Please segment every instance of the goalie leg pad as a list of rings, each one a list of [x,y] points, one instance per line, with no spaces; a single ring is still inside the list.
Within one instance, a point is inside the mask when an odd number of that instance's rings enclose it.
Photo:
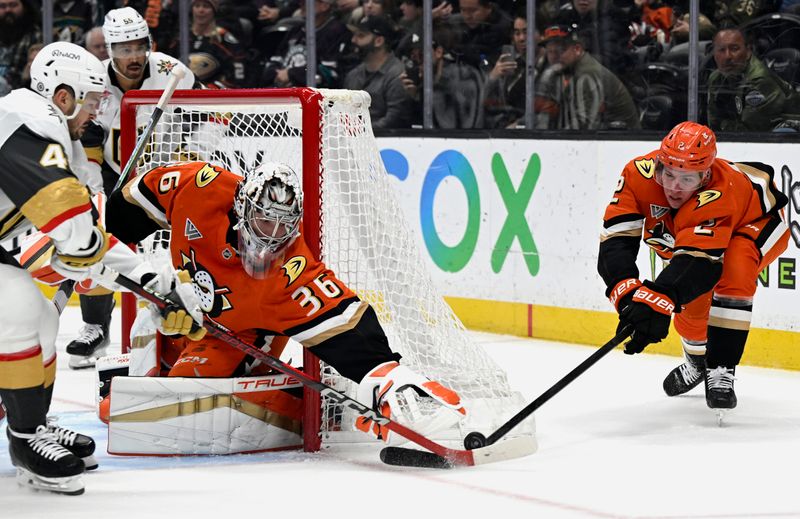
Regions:
[[[382,414],[408,427],[425,436],[430,436],[451,428],[463,420],[467,413],[457,393],[435,381],[427,379],[395,361],[390,361],[379,365],[369,372],[360,383],[358,389],[358,400],[371,406]],[[356,421],[356,427],[364,432],[371,433],[390,444],[397,444],[407,441],[366,418],[360,416]]]
[[[261,377],[200,379],[188,378],[115,377],[111,391],[108,451],[113,454],[168,455],[225,454],[289,449],[302,447],[302,400],[283,390],[303,387],[291,376],[279,374]]]

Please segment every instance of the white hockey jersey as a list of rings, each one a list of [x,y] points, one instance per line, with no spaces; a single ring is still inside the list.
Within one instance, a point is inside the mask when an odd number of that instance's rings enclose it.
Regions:
[[[30,228],[32,223],[44,231],[58,225],[70,216],[87,210],[88,195],[80,184],[86,185],[90,182],[86,156],[80,142],[71,140],[66,120],[61,111],[50,101],[28,89],[17,89],[0,99],[0,160],[4,166],[0,170],[0,240],[9,239]],[[69,181],[76,178],[79,182]]]
[[[120,105],[124,93],[119,87],[115,79],[116,74],[111,65],[110,59],[106,59],[103,63],[107,67],[110,80],[109,91],[105,97],[96,120],[103,128],[106,136],[103,146],[102,160],[116,173],[120,174]],[[162,90],[166,87],[171,70],[177,66],[185,68],[186,73],[176,89],[191,89],[195,81],[194,74],[176,59],[159,52],[151,52],[145,72],[145,77],[140,89],[145,90]],[[144,113],[137,122],[138,127],[146,126],[148,115]],[[96,162],[98,157],[91,157]]]

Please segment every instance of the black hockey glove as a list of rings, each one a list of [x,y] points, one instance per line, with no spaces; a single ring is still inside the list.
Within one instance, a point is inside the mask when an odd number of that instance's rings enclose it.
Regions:
[[[663,293],[663,290],[650,281],[645,281],[642,287],[638,288],[634,293],[630,303],[621,310],[620,317],[620,325],[617,330],[628,324],[633,325],[634,331],[630,340],[625,344],[624,353],[633,354],[642,352],[648,344],[662,341],[668,335],[671,315],[676,309],[673,299]]]

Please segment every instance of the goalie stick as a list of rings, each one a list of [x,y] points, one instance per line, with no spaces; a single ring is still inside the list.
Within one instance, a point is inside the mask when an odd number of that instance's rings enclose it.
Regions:
[[[133,168],[139,160],[147,143],[163,113],[164,107],[167,105],[178,85],[185,75],[185,70],[182,66],[172,68],[168,82],[159,100],[154,109],[146,126],[136,142],[134,149],[121,172],[112,192],[115,192],[121,188],[127,181]]]
[[[205,315],[204,326],[210,336],[214,337],[260,361],[279,372],[295,377],[300,383],[341,404],[356,412],[360,416],[365,417],[432,452],[413,451],[427,456],[414,466],[437,468],[449,468],[457,466],[470,466],[506,460],[520,457],[535,453],[537,446],[534,438],[528,436],[511,439],[498,444],[472,450],[451,449],[433,441],[379,413],[351,397],[311,377],[305,373],[266,353],[260,349],[240,339],[224,326]],[[104,266],[103,277],[114,282],[153,303],[161,310],[176,304],[161,295],[146,289],[134,281]],[[391,457],[384,454],[388,447],[381,452],[381,460],[389,464],[397,465]]]

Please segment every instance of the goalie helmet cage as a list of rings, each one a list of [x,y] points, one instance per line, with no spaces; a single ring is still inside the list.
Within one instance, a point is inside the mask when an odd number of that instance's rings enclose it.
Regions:
[[[203,160],[242,175],[263,160],[286,162],[301,175],[304,194],[303,234],[313,254],[324,261],[340,279],[374,307],[393,350],[403,354],[403,363],[459,392],[469,412],[467,422],[435,439],[459,441],[470,430],[489,434],[525,404],[520,394],[511,391],[505,374],[484,351],[470,339],[463,326],[433,286],[432,279],[405,222],[371,128],[368,94],[356,91],[295,88],[289,89],[179,90],[174,93],[136,168],[137,173],[179,160]],[[305,387],[304,449],[317,451],[322,443],[365,441],[366,436],[354,429],[355,414]],[[123,166],[135,147],[136,129],[145,126],[161,91],[129,91],[121,104],[121,154]],[[355,396],[356,385],[304,350],[304,371],[337,389]],[[125,293],[123,300],[123,349],[128,351],[129,331],[135,316],[135,298]],[[514,434],[534,434],[532,419]]]

